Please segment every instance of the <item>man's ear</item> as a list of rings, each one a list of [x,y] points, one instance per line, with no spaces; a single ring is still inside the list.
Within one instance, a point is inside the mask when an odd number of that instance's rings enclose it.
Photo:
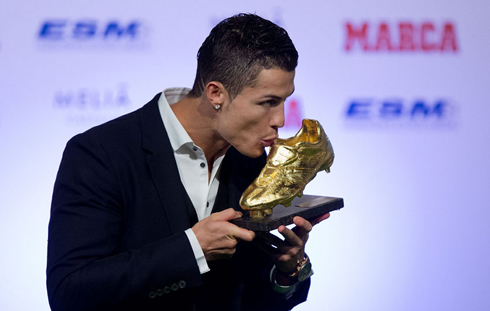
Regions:
[[[223,106],[223,104],[227,102],[228,98],[228,93],[222,83],[215,81],[211,81],[206,85],[205,89],[205,93],[208,100],[212,105],[214,108],[217,105]]]

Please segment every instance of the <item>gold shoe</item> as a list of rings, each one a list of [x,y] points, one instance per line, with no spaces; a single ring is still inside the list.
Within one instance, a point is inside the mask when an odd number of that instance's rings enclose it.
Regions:
[[[301,128],[295,136],[288,139],[277,139],[271,147],[266,164],[259,175],[254,181],[244,192],[240,200],[240,204],[243,209],[250,210],[251,218],[262,218],[266,215],[272,214],[272,208],[280,204],[289,207],[293,198],[297,196],[302,196],[304,188],[316,175],[318,171],[325,170],[328,174],[334,158],[333,147],[319,122],[315,120],[303,119]]]

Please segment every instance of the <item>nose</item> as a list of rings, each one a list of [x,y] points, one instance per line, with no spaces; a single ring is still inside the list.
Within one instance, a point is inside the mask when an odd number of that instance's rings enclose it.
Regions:
[[[284,106],[284,102],[283,102],[278,105],[272,109],[271,126],[275,129],[281,128],[283,127],[285,123]]]

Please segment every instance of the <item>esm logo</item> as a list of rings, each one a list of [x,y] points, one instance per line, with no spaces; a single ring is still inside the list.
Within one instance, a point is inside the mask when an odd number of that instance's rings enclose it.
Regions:
[[[348,102],[345,112],[345,120],[352,125],[399,125],[418,126],[422,125],[439,126],[455,126],[457,119],[457,108],[455,104],[445,99],[428,100],[422,99],[411,100],[397,99],[354,99]]]
[[[99,38],[108,39],[123,39],[127,38],[132,39],[137,39],[140,34],[142,25],[140,21],[132,21],[127,23],[123,23],[118,21],[111,21],[104,23],[94,20],[68,21],[70,20],[47,20],[40,26],[39,38],[45,40],[79,39],[83,40]]]
[[[147,47],[148,43],[148,26],[139,20],[122,21],[116,20],[103,21],[92,19],[71,20],[67,19],[50,19],[41,23],[38,33],[39,43],[45,47],[106,47]]]
[[[451,22],[437,23],[429,21],[419,23],[408,21],[402,21],[393,23],[389,23],[384,21],[378,22],[368,22],[356,23],[348,21],[344,25],[345,33],[345,40],[344,49],[348,52],[359,50],[366,52],[389,52],[393,53],[402,52],[434,52],[453,53],[459,50],[458,42],[455,24]]]

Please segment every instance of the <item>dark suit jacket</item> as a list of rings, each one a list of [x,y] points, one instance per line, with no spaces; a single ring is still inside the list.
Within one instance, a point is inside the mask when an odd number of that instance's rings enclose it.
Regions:
[[[52,310],[287,310],[306,299],[309,281],[304,281],[293,296],[287,299],[271,289],[269,275],[272,259],[247,242],[239,242],[236,252],[231,259],[209,262],[211,271],[201,276],[188,239],[184,231],[193,226],[197,219],[193,206],[181,182],[172,149],[159,113],[157,96],[139,110],[92,129],[71,139],[65,149],[54,189],[49,230],[47,275],[47,288]],[[220,185],[213,213],[231,207],[241,211],[238,202],[241,194],[259,173],[265,162],[265,157],[254,159],[243,156],[232,147],[227,152],[220,171]]]

